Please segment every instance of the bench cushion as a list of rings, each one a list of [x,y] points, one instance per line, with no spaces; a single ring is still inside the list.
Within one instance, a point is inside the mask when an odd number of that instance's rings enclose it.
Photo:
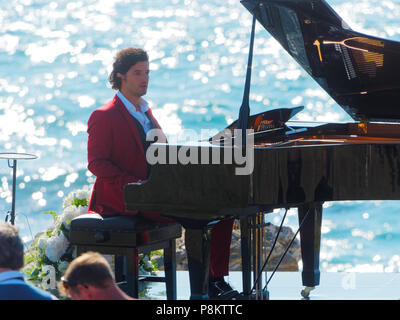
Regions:
[[[165,223],[157,222],[138,216],[116,216],[104,217],[95,213],[84,214],[75,218],[71,221],[70,232],[70,240],[71,244],[82,245],[93,245],[129,247],[134,247],[177,238],[181,237],[181,226],[176,223]]]

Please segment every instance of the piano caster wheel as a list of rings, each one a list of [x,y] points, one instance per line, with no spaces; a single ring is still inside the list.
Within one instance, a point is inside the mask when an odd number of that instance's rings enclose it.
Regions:
[[[301,292],[301,296],[306,299],[310,298],[309,297],[310,292],[316,288],[314,287],[305,287]]]

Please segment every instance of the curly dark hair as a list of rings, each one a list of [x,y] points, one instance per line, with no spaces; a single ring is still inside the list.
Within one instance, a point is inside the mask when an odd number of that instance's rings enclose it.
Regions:
[[[138,62],[143,61],[149,61],[149,58],[147,52],[140,48],[135,48],[129,47],[131,48],[126,48],[119,51],[116,56],[113,65],[113,69],[109,76],[109,81],[113,89],[118,90],[121,88],[121,78],[117,76],[117,73],[125,74],[130,68]]]

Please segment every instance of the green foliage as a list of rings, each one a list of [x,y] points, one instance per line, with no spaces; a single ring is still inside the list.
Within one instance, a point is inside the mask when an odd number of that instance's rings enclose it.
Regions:
[[[84,206],[82,207],[88,206],[88,200],[86,199],[82,199],[74,198],[73,203],[73,205],[77,206],[75,207]]]
[[[43,212],[43,214],[48,214],[52,215],[54,221],[56,221],[57,217],[58,216],[56,212],[50,210],[50,211]]]

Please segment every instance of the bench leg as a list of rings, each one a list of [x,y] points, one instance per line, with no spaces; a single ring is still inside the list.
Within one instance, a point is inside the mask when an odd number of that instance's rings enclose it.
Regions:
[[[136,256],[137,254],[137,249],[129,249],[131,250],[127,250],[125,257],[126,271],[126,279],[128,288],[127,289],[127,294],[134,298],[138,298],[139,294],[138,277],[138,269]]]
[[[164,266],[165,274],[166,290],[167,300],[177,300],[177,286],[176,281],[177,283],[176,274],[176,244],[175,239],[169,241],[169,247],[164,249]]]
[[[117,283],[122,282],[125,280],[124,273],[124,257],[119,255],[115,255],[114,262],[114,268],[115,280]]]
[[[81,254],[82,254],[86,252],[86,250],[81,246],[77,245],[76,248],[76,252],[78,258]]]

